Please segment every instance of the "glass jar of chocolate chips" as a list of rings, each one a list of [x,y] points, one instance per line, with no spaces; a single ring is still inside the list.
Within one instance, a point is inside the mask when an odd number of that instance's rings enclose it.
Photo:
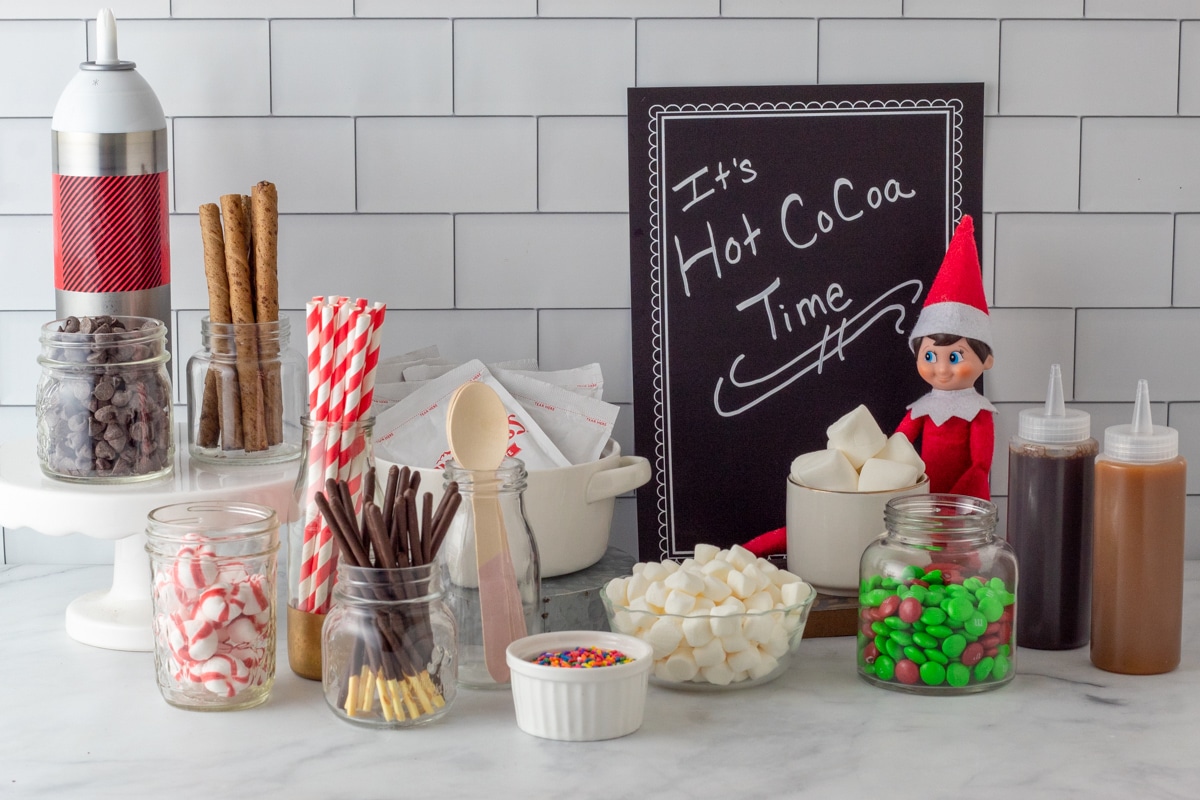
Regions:
[[[38,456],[43,472],[53,478],[82,483],[122,483],[154,479],[172,473],[174,453],[171,380],[167,369],[166,328],[161,321],[143,317],[104,315],[66,318],[43,325],[41,332],[41,373],[36,402]]]

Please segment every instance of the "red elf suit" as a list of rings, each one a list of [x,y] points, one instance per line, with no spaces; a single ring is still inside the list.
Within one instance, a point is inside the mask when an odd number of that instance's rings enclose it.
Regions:
[[[912,404],[896,430],[916,445],[918,438],[932,493],[955,493],[990,500],[989,475],[994,445],[994,406],[972,387],[943,390],[936,388]],[[970,216],[964,215],[947,250],[943,263],[933,283],[910,337],[912,351],[919,352],[923,338],[940,334],[975,340],[991,347],[990,321],[973,234],[973,224]]]

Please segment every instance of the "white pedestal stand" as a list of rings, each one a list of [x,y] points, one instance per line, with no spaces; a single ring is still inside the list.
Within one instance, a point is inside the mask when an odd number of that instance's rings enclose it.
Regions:
[[[297,460],[275,465],[251,467],[238,466],[220,467],[192,463],[187,453],[186,434],[180,427],[177,438],[174,474],[154,481],[117,485],[76,484],[52,479],[41,473],[34,438],[0,445],[0,527],[27,527],[55,537],[74,533],[115,541],[112,587],[81,596],[69,604],[66,611],[66,633],[79,642],[107,649],[137,651],[152,651],[150,572],[144,532],[148,512],[162,505],[197,500],[234,500],[258,503],[276,509],[282,528],[287,522],[292,490],[301,462]]]

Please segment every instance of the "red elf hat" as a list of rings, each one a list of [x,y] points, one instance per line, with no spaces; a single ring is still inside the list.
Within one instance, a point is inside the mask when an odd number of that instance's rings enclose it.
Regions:
[[[949,334],[978,340],[991,346],[990,318],[982,281],[981,269],[975,244],[972,217],[964,214],[950,243],[939,271],[932,284],[910,338],[914,352],[922,337],[938,334]]]

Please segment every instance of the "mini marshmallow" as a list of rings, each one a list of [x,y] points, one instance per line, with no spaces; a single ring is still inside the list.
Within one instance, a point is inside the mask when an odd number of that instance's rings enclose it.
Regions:
[[[644,596],[646,590],[650,584],[649,580],[645,577],[644,570],[636,572],[630,577],[626,587],[626,596],[630,605],[635,600]],[[637,566],[645,566],[643,565],[634,565]]]
[[[680,621],[664,617],[656,620],[644,636],[644,640],[652,646],[654,658],[662,658],[675,650],[683,639]]]
[[[757,680],[764,678],[769,675],[777,669],[779,664],[778,659],[770,654],[761,651],[759,651],[760,657],[758,665],[749,670],[749,675],[750,679]]]
[[[756,563],[751,563],[742,569],[742,574],[753,581],[757,590],[764,589],[771,581],[769,576],[760,569]]]
[[[704,577],[689,570],[680,569],[666,578],[663,584],[673,590],[678,590],[694,596],[701,593],[705,587]]]
[[[668,596],[671,590],[667,587],[665,583],[660,581],[652,583],[647,589],[644,598],[651,608],[661,612],[665,605]]]
[[[701,570],[704,575],[712,577],[718,580],[723,581],[732,568],[728,562],[720,557],[716,557],[702,566]]]
[[[810,595],[812,591],[810,586],[803,582],[792,582],[784,585],[780,587],[781,595],[781,599],[785,606],[792,606],[804,602]]]
[[[694,549],[694,559],[697,565],[702,566],[712,561],[720,550],[717,546],[709,544],[697,544]]]
[[[612,614],[611,621],[611,625],[614,632],[630,635],[634,634],[637,630],[639,626],[634,622],[634,612],[622,610],[617,610]]]
[[[668,573],[664,563],[658,562],[651,562],[646,564],[641,574],[645,579],[651,583],[665,579]]]
[[[719,686],[725,686],[732,682],[734,678],[734,673],[723,660],[722,662],[709,666],[701,668],[700,673],[707,682]]]
[[[732,653],[727,660],[728,666],[736,672],[749,672],[759,667],[762,659],[758,648],[752,646],[745,649]]]
[[[842,417],[827,428],[828,447],[842,452],[856,470],[867,460],[884,448],[888,438],[883,432],[865,405],[861,405]]]
[[[771,574],[772,582],[777,586],[781,587],[785,584],[799,582],[802,580],[799,576],[786,570],[779,570]]]
[[[759,557],[755,563],[755,565],[759,570],[768,575],[773,572],[778,571],[779,568],[769,560],[761,557]]]
[[[755,647],[743,635],[739,627],[738,631],[732,635],[719,637],[721,641],[722,647],[726,653],[733,653],[740,652],[746,649]]]
[[[757,644],[766,643],[776,631],[782,629],[779,612],[771,613],[750,615],[744,618],[742,629],[743,634],[748,641]]]
[[[699,647],[713,640],[714,636],[708,617],[689,617],[682,622],[681,628],[684,638],[691,647]]]
[[[671,680],[681,682],[692,680],[699,673],[699,668],[691,651],[681,648],[670,655],[664,662],[666,676]]]
[[[734,596],[740,599],[747,598],[756,592],[757,587],[753,579],[747,576],[743,572],[737,571],[731,571],[727,577],[727,582]]]
[[[872,457],[911,465],[917,469],[919,475],[924,473],[926,465],[912,444],[904,434],[897,432],[888,438],[886,445]]]
[[[679,564],[679,570],[695,570],[698,566],[693,558],[688,557],[682,560]]]
[[[701,596],[696,598],[696,603],[691,613],[696,614],[701,613],[706,614],[712,610],[716,604],[713,600],[705,596]]]
[[[729,553],[726,559],[731,566],[740,571],[757,560],[757,556],[741,545],[735,544],[729,549]]]
[[[771,634],[762,647],[766,653],[775,658],[779,658],[788,652],[789,646],[789,640],[787,632],[783,626],[777,626]]]
[[[760,591],[745,599],[745,605],[748,612],[763,612],[771,610],[774,606],[774,601],[769,593],[765,591]]]
[[[715,603],[719,603],[723,601],[731,595],[733,591],[727,583],[720,579],[710,576],[705,576],[704,581],[704,588],[702,592],[703,597],[708,599]]]
[[[666,561],[662,562],[662,566],[666,571],[668,575],[673,573],[677,571],[680,567],[679,563],[671,560]]]
[[[719,604],[720,607],[733,610],[733,613],[742,614],[746,612],[746,607],[742,601],[736,597],[730,596]]]
[[[738,617],[741,613],[733,608],[721,605],[714,608],[709,619],[710,626],[713,634],[718,637],[740,635],[741,625]]]
[[[628,599],[626,593],[626,586],[631,579],[624,577],[618,577],[609,581],[604,588],[605,595],[612,604],[618,606],[623,606],[627,605]]]
[[[663,609],[666,614],[681,615],[685,615],[692,611],[695,605],[696,597],[679,589],[672,589],[668,595],[664,604]]]
[[[800,485],[818,490],[852,492],[857,490],[858,476],[855,465],[840,451],[832,449],[809,452],[796,457],[791,464],[790,473],[791,480]]]
[[[858,491],[863,492],[890,491],[913,486],[920,477],[920,473],[916,467],[908,464],[876,458],[871,458],[866,461],[861,468],[858,485]]]
[[[716,665],[724,662],[726,658],[726,654],[719,638],[714,638],[705,644],[694,648],[692,652],[693,659],[698,666],[702,668]]]

